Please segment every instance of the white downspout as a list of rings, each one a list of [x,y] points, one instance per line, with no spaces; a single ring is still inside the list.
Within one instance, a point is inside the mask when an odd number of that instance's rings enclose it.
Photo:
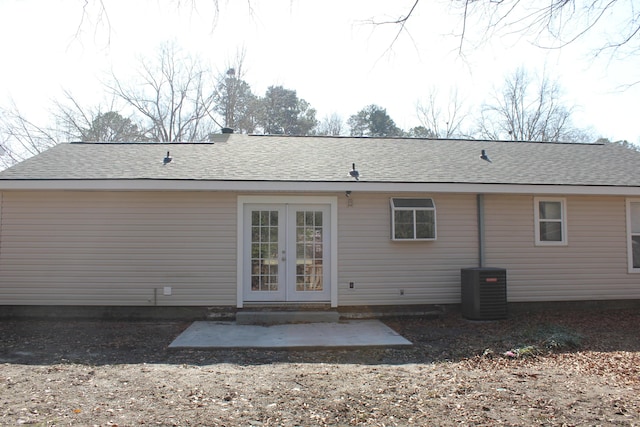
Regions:
[[[477,194],[477,210],[478,232],[478,266],[481,268],[485,266],[485,240],[484,217],[484,194]]]

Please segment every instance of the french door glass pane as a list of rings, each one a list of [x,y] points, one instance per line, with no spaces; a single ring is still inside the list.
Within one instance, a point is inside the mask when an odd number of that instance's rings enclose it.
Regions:
[[[322,215],[322,211],[296,211],[296,218],[295,238],[296,250],[296,265],[295,267],[296,285],[296,291],[323,291],[323,238],[324,232]]]
[[[278,215],[278,211],[260,210],[262,211],[252,211],[251,218],[251,291],[277,291],[279,286],[278,279],[278,259],[279,255],[278,236],[279,220]]]

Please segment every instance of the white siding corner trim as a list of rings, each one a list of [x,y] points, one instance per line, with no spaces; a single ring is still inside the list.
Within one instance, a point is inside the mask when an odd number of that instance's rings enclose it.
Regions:
[[[237,252],[236,256],[237,264],[237,308],[242,308],[244,305],[244,247],[245,243],[244,228],[244,215],[245,205],[252,204],[319,204],[330,205],[330,260],[330,301],[331,307],[338,307],[338,268],[337,264],[338,258],[338,228],[337,224],[338,220],[338,198],[334,196],[304,196],[262,195],[260,196],[238,196],[237,203]]]

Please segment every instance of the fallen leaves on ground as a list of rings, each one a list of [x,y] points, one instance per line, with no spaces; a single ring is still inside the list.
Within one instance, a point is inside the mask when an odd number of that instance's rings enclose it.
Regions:
[[[115,426],[150,425],[173,426],[204,425],[244,426],[347,425],[377,426],[434,425],[627,425],[640,425],[640,340],[636,329],[640,319],[638,310],[576,311],[514,315],[504,321],[474,322],[465,320],[455,311],[435,319],[406,318],[388,319],[387,324],[416,344],[411,348],[310,351],[226,350],[168,350],[167,345],[189,324],[185,322],[135,322],[68,320],[7,320],[0,322],[0,423],[4,425],[22,424],[48,426],[78,425]]]

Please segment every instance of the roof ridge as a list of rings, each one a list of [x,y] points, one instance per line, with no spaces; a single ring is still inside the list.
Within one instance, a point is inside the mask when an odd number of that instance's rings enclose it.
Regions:
[[[70,141],[69,144],[78,145],[158,145],[156,146],[165,145],[214,145],[217,141],[199,142],[145,142],[141,141],[123,142],[115,142],[93,141]]]
[[[391,139],[413,141],[445,141],[468,142],[495,143],[522,144],[564,145],[575,145],[602,146],[607,144],[602,142],[577,142],[555,141],[525,141],[503,140],[476,139],[464,138],[441,138],[419,137],[391,136],[377,136],[373,137],[367,136],[329,135],[297,135],[275,134],[246,134],[246,136],[251,137],[278,138],[315,138],[338,139],[351,139],[374,140],[387,140]]]

